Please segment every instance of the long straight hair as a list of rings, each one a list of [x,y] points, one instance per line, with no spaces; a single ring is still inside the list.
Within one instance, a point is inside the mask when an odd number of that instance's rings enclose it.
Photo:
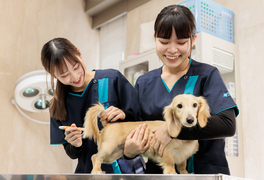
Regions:
[[[67,113],[65,101],[66,95],[70,88],[70,87],[71,86],[62,84],[58,79],[55,86],[54,82],[56,77],[55,74],[55,70],[59,73],[63,73],[63,68],[66,67],[66,61],[73,65],[79,62],[84,70],[85,68],[79,58],[80,58],[81,55],[78,49],[68,40],[64,38],[56,38],[51,40],[45,44],[44,45],[41,52],[41,61],[44,68],[51,76],[51,85],[54,95],[53,99],[50,101],[50,105],[49,109],[51,117],[53,117],[57,120],[59,120],[63,121],[67,119]]]

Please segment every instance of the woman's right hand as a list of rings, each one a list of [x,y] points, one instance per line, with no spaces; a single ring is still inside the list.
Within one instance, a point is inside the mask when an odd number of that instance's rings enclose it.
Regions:
[[[141,154],[145,152],[149,147],[149,137],[150,129],[148,129],[146,124],[143,124],[131,131],[129,135],[127,136],[124,147],[124,155],[129,158],[133,158],[139,154]]]
[[[71,126],[72,127],[67,128],[65,131],[65,140],[72,145],[76,147],[80,147],[82,144],[82,130],[76,128],[78,127],[73,123]]]
[[[157,154],[161,157],[163,156],[163,153],[165,148],[169,143],[172,140],[169,134],[168,135],[168,130],[167,125],[168,124],[164,123],[157,128],[153,130],[152,131],[152,132],[154,135],[150,141],[150,146],[149,150],[153,157],[156,153]]]

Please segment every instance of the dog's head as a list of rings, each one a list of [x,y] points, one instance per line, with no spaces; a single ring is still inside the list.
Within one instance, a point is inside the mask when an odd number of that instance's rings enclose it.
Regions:
[[[168,131],[169,135],[173,137],[177,137],[181,130],[182,125],[183,126],[188,127],[192,127],[196,125],[198,120],[199,125],[203,128],[207,124],[207,120],[210,116],[210,110],[208,105],[206,101],[203,97],[197,97],[193,95],[181,94],[182,95],[177,95],[173,100],[170,105],[166,106],[164,109],[164,118],[167,123],[168,127]]]

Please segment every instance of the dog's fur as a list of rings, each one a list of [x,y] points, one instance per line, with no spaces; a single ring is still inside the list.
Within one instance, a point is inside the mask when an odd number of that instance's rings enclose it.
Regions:
[[[93,169],[91,173],[98,174],[104,173],[101,169],[101,163],[111,163],[122,156],[124,148],[125,141],[130,132],[141,124],[146,123],[151,131],[166,122],[157,120],[157,121],[122,122],[114,123],[109,123],[106,121],[102,122],[104,127],[100,133],[99,131],[97,122],[97,118],[105,108],[101,104],[97,104],[89,109],[85,118],[83,138],[94,139],[98,146],[98,153],[92,156]],[[177,137],[181,130],[182,125],[190,128],[194,126],[199,122],[200,127],[206,126],[207,120],[210,116],[210,112],[209,107],[206,101],[203,97],[197,97],[190,95],[183,94],[177,96],[173,99],[172,103],[164,108],[164,118],[167,123],[168,128],[168,132],[171,137]],[[186,140],[172,139],[165,149],[161,158],[157,154],[153,157],[147,149],[143,155],[158,163],[163,169],[163,174],[176,174],[174,164],[177,164],[177,171],[181,174],[187,174],[186,165],[186,159],[187,159],[198,150],[198,140]],[[153,136],[152,132],[150,136]]]

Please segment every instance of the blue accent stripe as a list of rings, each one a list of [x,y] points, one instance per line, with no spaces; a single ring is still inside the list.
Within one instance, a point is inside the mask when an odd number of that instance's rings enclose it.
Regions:
[[[26,177],[26,180],[33,180],[34,176],[32,175],[26,175],[27,179]],[[12,177],[12,179],[13,179],[13,178]]]
[[[175,84],[179,81],[179,79],[176,81],[171,89],[171,90],[170,90],[165,82],[162,78],[161,76],[161,79],[168,92],[170,93],[173,88],[174,88]]]
[[[235,109],[235,113],[236,117],[237,117],[239,113],[239,109],[238,109],[237,105],[230,107],[222,110],[216,113],[217,114],[228,109],[230,109],[234,108]]]
[[[185,87],[184,94],[193,94],[195,85],[198,79],[199,75],[195,75],[197,76],[189,76],[188,82],[187,83]],[[195,173],[194,170],[194,155],[193,155],[188,159],[187,164],[187,171],[190,173]]]
[[[82,97],[86,91],[90,83],[91,82],[89,82],[85,89],[82,93],[83,94],[70,93],[70,92],[68,93],[74,96],[81,97]]]
[[[162,78],[161,76],[161,79],[168,92],[170,93],[172,89],[173,89],[175,85],[182,77],[177,80],[172,87],[171,90],[170,90],[165,82]],[[192,59],[190,59],[190,65],[192,63]],[[197,77],[196,81],[197,81],[198,77]],[[163,64],[162,68],[164,66]],[[197,82],[195,82],[195,83],[196,83]],[[193,88],[194,88],[194,87],[193,86]]]
[[[104,103],[104,108],[107,109],[109,105],[108,100],[108,98],[109,80],[108,78],[104,78],[102,79],[98,79],[98,100],[100,103]],[[111,165],[112,165],[113,170],[114,174],[122,174],[118,163],[116,159]]]
[[[194,173],[194,155],[192,155],[187,161],[187,171],[190,173]]]
[[[59,145],[67,143],[68,142],[63,142],[61,143],[54,143],[49,145]]]
[[[200,75],[195,75],[197,76],[189,76],[188,82],[187,83],[185,87],[184,94],[193,94],[194,88],[199,76]]]
[[[122,174],[122,173],[118,164],[117,160],[116,160],[111,164],[113,169],[114,174]]]
[[[104,103],[108,102],[108,90],[109,86],[108,81],[110,79],[106,78],[102,78],[104,79],[98,79],[98,89],[99,101],[100,103]]]
[[[168,87],[163,79],[161,78],[162,81],[168,92],[170,93],[171,91]]]

